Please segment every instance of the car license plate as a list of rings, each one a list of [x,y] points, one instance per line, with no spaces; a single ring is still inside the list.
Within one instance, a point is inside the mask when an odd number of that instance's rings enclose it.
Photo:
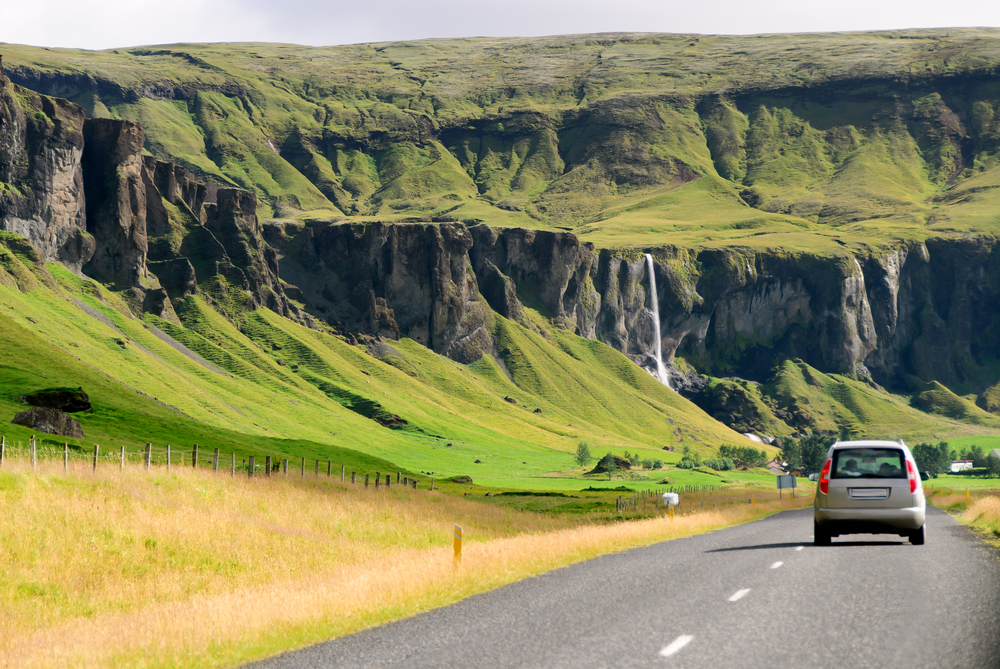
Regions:
[[[849,488],[849,497],[854,500],[869,500],[888,499],[889,495],[889,488]]]

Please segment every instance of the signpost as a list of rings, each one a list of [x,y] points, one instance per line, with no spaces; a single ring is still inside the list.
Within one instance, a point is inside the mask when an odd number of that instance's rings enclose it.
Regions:
[[[781,499],[782,494],[782,490],[787,488],[792,490],[792,499],[794,499],[794,490],[797,486],[796,481],[797,477],[790,475],[777,475],[777,487],[779,490],[779,499]]]

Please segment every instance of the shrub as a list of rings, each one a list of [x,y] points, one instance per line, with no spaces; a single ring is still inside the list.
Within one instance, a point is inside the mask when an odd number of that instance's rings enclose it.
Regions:
[[[729,458],[714,458],[710,459],[703,460],[703,465],[708,468],[717,471],[729,471],[736,468],[735,462]]]
[[[681,469],[694,469],[696,465],[695,465],[694,461],[688,458],[683,458],[676,466]]]

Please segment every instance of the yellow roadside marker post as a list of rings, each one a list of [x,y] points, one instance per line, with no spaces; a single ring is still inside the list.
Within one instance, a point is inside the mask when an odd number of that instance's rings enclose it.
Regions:
[[[461,563],[462,551],[463,531],[461,527],[455,524],[454,529],[454,559],[456,563]]]

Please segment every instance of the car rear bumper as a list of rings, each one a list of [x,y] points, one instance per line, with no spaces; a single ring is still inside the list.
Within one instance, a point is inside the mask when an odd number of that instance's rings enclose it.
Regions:
[[[867,509],[817,508],[814,515],[817,524],[833,534],[870,533],[895,533],[916,530],[923,526],[925,521],[925,507],[910,507],[908,508],[873,508]]]

